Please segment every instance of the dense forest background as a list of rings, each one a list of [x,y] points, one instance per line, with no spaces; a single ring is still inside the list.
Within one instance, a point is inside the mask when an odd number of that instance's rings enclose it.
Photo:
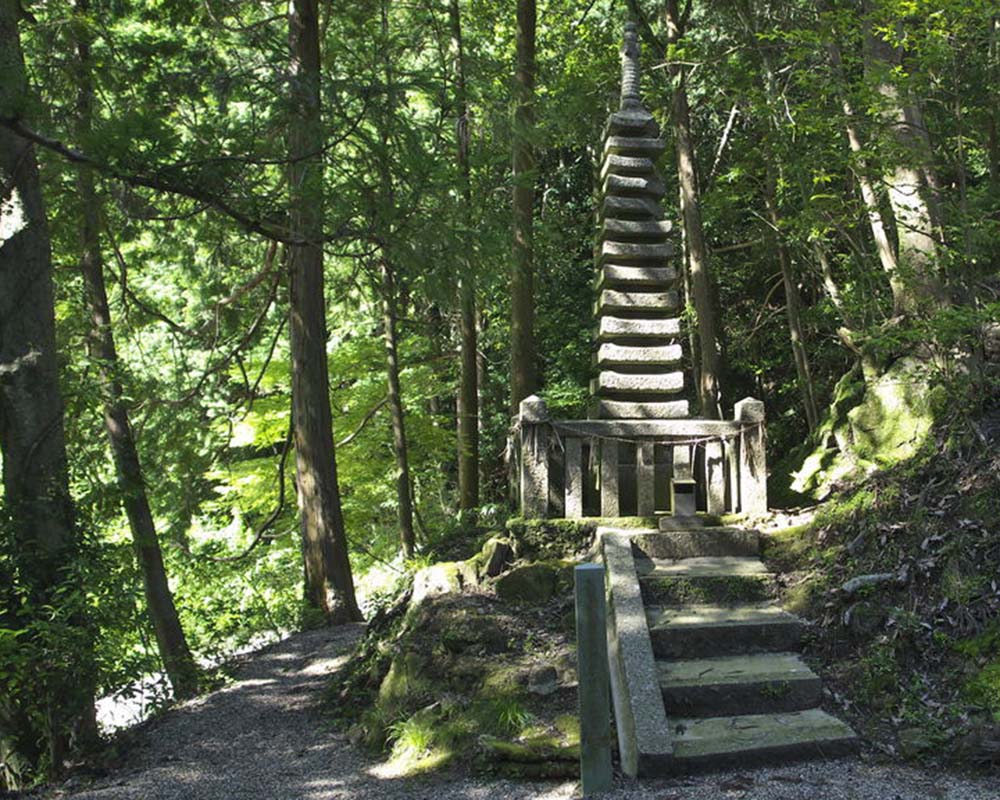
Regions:
[[[766,401],[775,499],[793,503],[828,495],[845,481],[936,450],[935,426],[973,418],[996,399],[995,328],[1000,302],[1000,17],[989,0],[659,1],[445,0],[255,3],[232,0],[77,0],[73,3],[0,0],[0,428],[4,481],[0,554],[0,787],[55,773],[96,735],[92,701],[165,671],[178,697],[196,693],[206,680],[201,664],[299,627],[359,618],[457,529],[498,524],[510,513],[505,455],[512,407],[537,390],[560,417],[584,417],[591,366],[594,200],[602,125],[617,102],[621,32],[626,18],[638,19],[644,47],[644,94],[671,145],[661,164],[685,274],[687,366],[695,377],[693,406],[713,417],[747,394]]]

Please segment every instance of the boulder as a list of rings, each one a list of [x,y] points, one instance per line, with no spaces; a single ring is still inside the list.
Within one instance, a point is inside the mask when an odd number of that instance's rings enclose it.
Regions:
[[[495,585],[498,596],[506,602],[535,604],[545,602],[553,597],[556,591],[559,575],[558,569],[550,563],[538,562],[515,567],[497,578]]]

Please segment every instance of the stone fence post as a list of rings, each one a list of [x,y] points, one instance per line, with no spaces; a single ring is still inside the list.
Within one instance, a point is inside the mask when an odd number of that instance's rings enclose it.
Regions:
[[[740,500],[740,512],[750,515],[758,515],[767,513],[767,476],[764,433],[765,410],[763,402],[752,398],[745,398],[735,404],[735,419],[745,428],[740,435],[739,482]]]
[[[545,401],[534,394],[520,402],[518,419],[519,425],[520,472],[519,478],[521,515],[526,518],[546,518],[548,510],[548,425],[549,417]]]
[[[606,792],[611,788],[612,778],[610,716],[610,682],[607,643],[607,621],[605,603],[605,568],[598,564],[576,565],[574,572],[577,645],[578,704],[580,731],[581,794],[586,797]]]

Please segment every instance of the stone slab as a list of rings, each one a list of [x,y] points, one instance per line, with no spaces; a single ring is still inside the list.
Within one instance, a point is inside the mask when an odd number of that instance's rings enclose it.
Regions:
[[[599,233],[601,238],[628,241],[662,241],[671,233],[673,226],[669,220],[628,220],[605,218],[602,222]]]
[[[667,576],[700,577],[734,576],[741,575],[771,575],[766,566],[759,558],[751,556],[697,556],[678,559],[650,558],[637,559],[636,566],[637,573],[641,576],[662,577]]]
[[[687,400],[667,401],[625,401],[602,399],[598,399],[594,405],[595,416],[602,419],[627,419],[642,420],[673,419],[686,418],[689,413],[689,405]]]
[[[674,248],[671,242],[622,242],[606,240],[600,243],[599,262],[602,266],[607,263],[643,264],[652,262],[656,264],[661,264],[674,255]]]
[[[599,320],[598,335],[599,339],[620,338],[674,338],[680,335],[680,322],[679,318],[657,319],[630,319],[611,316],[604,316]],[[738,431],[738,426],[733,428]]]
[[[656,158],[666,150],[666,143],[662,138],[623,136],[610,136],[605,140],[604,149],[604,155],[609,153]]]
[[[700,436],[726,435],[738,432],[738,423],[730,420],[688,419],[665,420],[588,420],[558,421],[558,428],[561,433],[583,437],[643,438],[662,440],[672,437],[689,438]]]
[[[600,292],[598,309],[603,314],[609,311],[626,310],[675,311],[679,305],[679,299],[677,291],[653,292],[627,292],[615,290],[605,289]]]
[[[622,109],[611,114],[608,121],[608,130],[614,134],[637,135],[656,135],[660,132],[652,115],[645,108],[639,107]]]
[[[638,286],[658,288],[662,289],[676,281],[678,277],[676,269],[664,266],[656,267],[611,263],[605,263],[598,272],[597,285],[599,289],[622,285],[626,288]]]
[[[662,219],[663,212],[658,203],[648,197],[623,197],[609,196],[604,198],[600,211],[603,218],[614,218],[652,220]]]
[[[604,343],[598,347],[597,360],[598,365],[629,364],[669,365],[679,363],[682,357],[681,345],[640,346],[632,346]]]
[[[843,722],[818,708],[787,713],[703,718],[674,718],[671,722],[675,734],[674,751],[676,766],[681,769],[715,768],[810,757],[834,757],[854,752],[857,747],[857,739],[852,729]]]
[[[662,199],[666,192],[666,186],[660,178],[653,176],[628,176],[611,174],[604,180],[602,189],[604,195],[632,196],[649,197],[658,200]]]
[[[799,647],[804,624],[796,617],[773,605],[748,605],[736,607],[713,605],[692,605],[681,608],[651,606],[646,612],[655,654],[661,658],[694,658],[756,652],[794,651]]]
[[[642,599],[628,536],[598,527],[597,533],[607,573],[610,619],[608,631],[612,694],[622,771],[631,777],[668,772],[671,768],[672,758],[671,732],[665,712]]]
[[[637,157],[609,154],[603,161],[599,177],[602,183],[609,174],[628,175],[651,175],[655,173],[655,166],[653,161],[646,157]]]
[[[760,540],[758,531],[727,527],[707,527],[695,529],[641,534],[632,537],[633,547],[646,557],[654,559],[683,559],[700,556],[733,556],[756,557],[760,551]]]
[[[759,714],[802,710],[818,706],[822,699],[822,681],[795,653],[764,653],[758,654],[658,662],[661,689],[667,713],[671,717]]]
[[[622,392],[638,394],[661,394],[681,391],[684,387],[683,372],[679,371],[660,374],[641,374],[625,373],[603,370],[599,374],[596,380],[596,385],[598,392]]]

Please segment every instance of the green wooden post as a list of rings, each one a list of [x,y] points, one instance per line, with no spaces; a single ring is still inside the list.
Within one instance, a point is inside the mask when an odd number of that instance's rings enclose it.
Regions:
[[[597,564],[583,564],[574,569],[575,589],[580,735],[581,781],[583,796],[589,796],[610,790],[612,782],[609,683],[609,668],[607,650],[604,567]]]

